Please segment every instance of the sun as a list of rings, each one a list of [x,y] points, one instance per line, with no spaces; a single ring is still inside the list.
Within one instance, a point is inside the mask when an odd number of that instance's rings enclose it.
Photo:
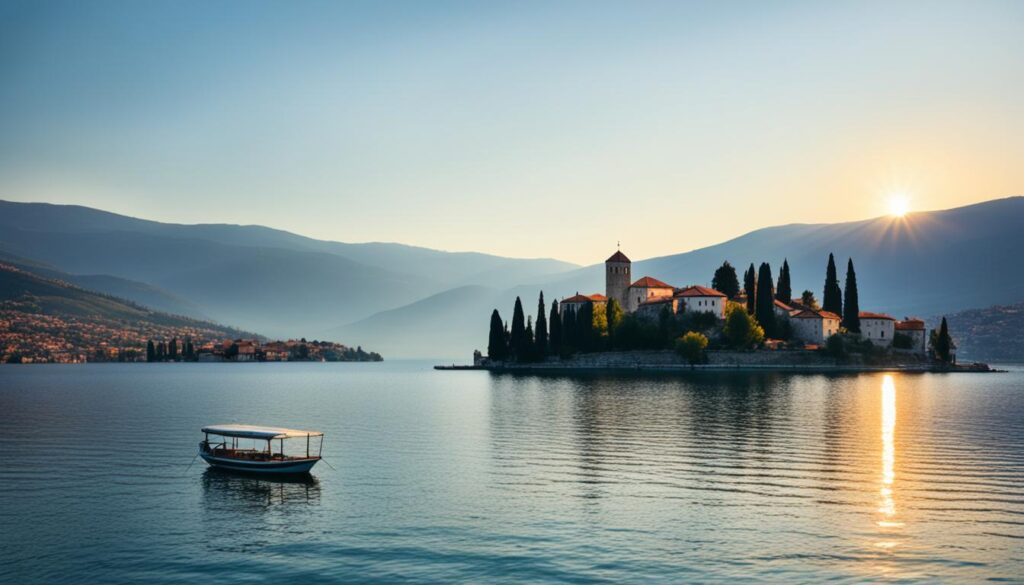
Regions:
[[[908,197],[902,193],[893,193],[888,198],[889,214],[895,217],[904,217],[910,210],[910,202]]]

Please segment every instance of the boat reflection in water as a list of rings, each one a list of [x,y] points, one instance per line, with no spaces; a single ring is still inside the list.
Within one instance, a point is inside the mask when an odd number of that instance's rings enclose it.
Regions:
[[[881,411],[882,463],[879,512],[880,516],[876,524],[883,529],[883,539],[876,544],[881,548],[893,548],[900,543],[894,538],[903,526],[903,522],[899,521],[894,497],[895,469],[896,387],[892,375],[884,375],[881,391]]]
[[[234,509],[259,511],[286,504],[319,504],[321,492],[319,479],[311,475],[271,476],[249,474],[211,467],[206,469],[202,476],[203,495],[207,505]]]

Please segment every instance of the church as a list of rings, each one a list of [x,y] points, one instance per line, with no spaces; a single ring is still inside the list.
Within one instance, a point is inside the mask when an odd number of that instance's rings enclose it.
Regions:
[[[561,309],[573,308],[578,310],[583,303],[593,303],[596,308],[603,307],[612,299],[616,300],[624,312],[657,318],[666,306],[672,314],[687,312],[701,312],[714,314],[719,319],[724,319],[727,296],[719,291],[704,286],[690,286],[678,288],[649,276],[632,281],[631,261],[621,250],[617,251],[605,261],[605,294],[582,295],[578,294],[561,301]]]

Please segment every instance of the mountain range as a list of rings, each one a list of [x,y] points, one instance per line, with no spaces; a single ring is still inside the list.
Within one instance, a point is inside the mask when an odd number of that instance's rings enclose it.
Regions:
[[[214,320],[273,336],[321,337],[371,347],[389,357],[450,357],[465,360],[473,348],[484,348],[490,311],[497,307],[508,320],[515,297],[520,295],[528,314],[536,314],[538,292],[544,290],[547,302],[579,292],[604,292],[603,264],[582,267],[553,259],[515,259],[475,253],[455,253],[390,243],[344,243],[318,240],[267,227],[218,224],[182,225],[137,219],[85,207],[0,201],[0,260],[43,275],[62,273],[68,282],[173,313]],[[651,276],[677,286],[709,283],[715,269],[726,259],[741,273],[749,263],[769,262],[776,274],[784,258],[790,263],[794,294],[809,288],[820,298],[828,254],[834,252],[842,278],[848,257],[856,263],[861,309],[904,315],[932,315],[1024,300],[1024,276],[1016,253],[1024,243],[1024,197],[1017,196],[951,209],[831,224],[792,224],[761,229],[710,247],[633,262],[632,277]]]

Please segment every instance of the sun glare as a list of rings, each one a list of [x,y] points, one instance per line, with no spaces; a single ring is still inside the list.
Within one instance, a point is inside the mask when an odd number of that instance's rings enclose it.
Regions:
[[[889,212],[892,216],[899,217],[905,216],[910,210],[910,204],[909,199],[905,194],[897,193],[889,196],[888,204],[889,208]]]

